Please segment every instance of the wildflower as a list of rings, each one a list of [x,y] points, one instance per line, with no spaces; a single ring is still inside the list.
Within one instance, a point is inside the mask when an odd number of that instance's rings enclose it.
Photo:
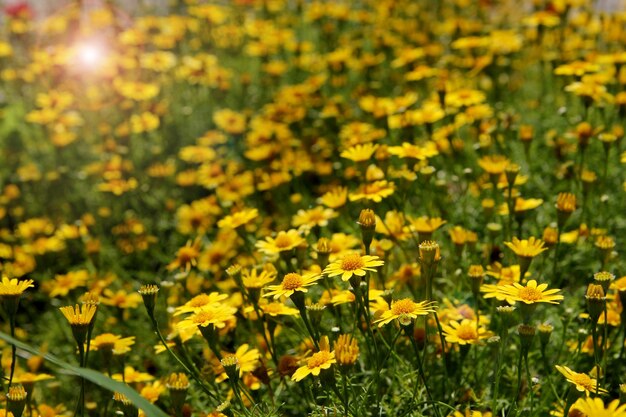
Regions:
[[[596,324],[600,316],[603,312],[606,304],[606,299],[604,290],[602,285],[594,284],[590,284],[587,289],[586,296],[585,296],[587,303],[588,311],[593,323]]]
[[[267,255],[277,254],[283,252],[290,251],[304,242],[304,240],[296,230],[293,229],[286,231],[280,231],[275,238],[268,237],[265,241],[258,241],[255,245],[259,251]]]
[[[187,376],[183,373],[171,373],[167,381],[166,386],[169,390],[170,396],[172,403],[173,408],[176,410],[176,415],[182,415],[182,411],[185,401],[187,394],[188,389],[190,385]]]
[[[442,324],[442,328],[446,341],[461,345],[474,344],[478,344],[481,340],[486,339],[492,336],[492,333],[477,324],[476,320],[464,319],[460,322],[452,320],[447,324]]]
[[[272,317],[285,316],[297,316],[300,314],[298,310],[287,306],[283,303],[279,302],[272,302],[270,303],[266,303],[260,305],[261,310],[264,314]]]
[[[129,417],[138,417],[139,413],[138,409],[134,406],[132,402],[124,395],[116,391],[113,396],[114,401],[122,411],[123,415]]]
[[[605,408],[605,405],[601,398],[597,397],[594,398],[588,397],[583,399],[579,399],[574,405],[575,409],[579,411],[588,417],[626,417],[626,404],[620,405],[620,400],[612,400]]]
[[[187,273],[189,272],[192,266],[196,267],[200,253],[200,240],[196,239],[194,242],[188,241],[185,246],[179,248],[177,252],[176,257],[167,267],[168,271],[172,271],[179,268]]]
[[[615,278],[615,276],[611,273],[606,271],[602,271],[594,274],[593,278],[595,283],[601,285],[603,289],[605,294],[608,293],[610,285]]]
[[[240,227],[249,223],[257,217],[258,217],[258,209],[254,208],[250,209],[245,209],[225,217],[218,222],[218,227],[226,229],[236,229]]]
[[[381,327],[396,319],[404,326],[408,325],[419,316],[424,316],[434,312],[436,308],[436,303],[432,302],[424,301],[417,303],[408,298],[407,298],[391,302],[391,306],[388,310],[384,311],[378,320],[374,321],[374,323]]]
[[[525,274],[530,266],[532,259],[547,249],[542,240],[531,237],[527,240],[526,239],[520,240],[514,236],[511,242],[505,242],[505,245],[511,249],[517,256],[520,264],[520,281],[524,278]]]
[[[80,352],[84,352],[84,344],[88,330],[92,324],[97,310],[96,306],[88,304],[79,305],[74,306],[76,307],[68,306],[58,308],[68,321],[71,326],[74,337]]]
[[[421,243],[432,238],[432,234],[447,222],[441,218],[437,217],[431,218],[427,216],[422,216],[415,219],[409,217],[410,227],[409,225],[410,230],[418,234],[418,239],[419,243]]]
[[[13,319],[17,311],[19,304],[19,300],[26,289],[34,287],[33,280],[26,280],[10,279],[4,276],[3,275],[0,285],[0,295],[6,311],[10,316]]]
[[[205,306],[177,324],[177,328],[180,330],[184,330],[188,328],[198,327],[201,331],[205,328],[209,326],[220,329],[225,327],[227,322],[234,319],[234,315],[238,309],[234,307],[223,304],[211,304],[206,306]]]
[[[293,227],[298,227],[304,225],[314,227],[312,226],[324,227],[328,226],[329,220],[334,218],[339,215],[333,210],[329,208],[325,209],[321,206],[308,210],[299,210],[296,215],[293,216],[292,223]]]
[[[380,180],[364,184],[354,192],[350,193],[348,197],[350,201],[358,201],[364,199],[379,203],[385,198],[393,194],[395,190],[395,185],[393,182],[389,182],[385,180]]]
[[[338,364],[343,371],[355,364],[359,355],[359,349],[357,340],[348,334],[341,334],[335,342],[334,347],[335,356]]]
[[[598,382],[596,379],[592,378],[587,374],[583,373],[578,373],[565,366],[555,365],[555,368],[563,375],[564,375],[568,382],[574,384],[576,390],[582,393],[583,391],[588,397],[590,393],[607,393],[606,389],[598,388]]]
[[[377,149],[379,145],[375,145],[371,143],[362,144],[356,145],[345,150],[340,154],[341,157],[352,160],[354,162],[364,162],[369,160]]]
[[[16,417],[21,417],[23,412],[26,405],[27,397],[27,393],[22,385],[14,385],[9,387],[7,395],[7,411],[12,414]]]
[[[106,351],[111,352],[116,355],[124,354],[130,351],[131,346],[133,346],[135,342],[135,338],[134,336],[123,338],[121,336],[110,333],[104,333],[93,338],[90,344],[91,348],[95,351]]]
[[[159,286],[151,284],[141,286],[138,292],[142,297],[144,305],[147,311],[148,315],[151,319],[154,317],[154,310],[156,302],[156,298],[159,290]]]
[[[378,256],[364,255],[363,256],[356,253],[349,253],[339,260],[334,261],[324,269],[323,274],[332,277],[341,275],[341,279],[345,282],[351,279],[353,275],[361,277],[366,275],[367,271],[376,272],[376,268],[383,265],[384,263]]]
[[[178,315],[191,312],[197,312],[201,310],[205,307],[212,306],[219,306],[221,302],[228,298],[228,294],[223,294],[216,292],[212,292],[209,294],[202,293],[195,296],[183,305],[176,308],[174,314],[175,316]]]
[[[327,338],[323,338],[320,344],[320,350],[308,358],[305,365],[298,368],[290,378],[298,383],[308,375],[319,376],[322,371],[330,369],[333,364],[337,363],[334,350],[331,353]]]
[[[559,193],[557,197],[556,207],[557,209],[557,220],[560,228],[562,227],[570,216],[572,212],[576,209],[576,195],[569,193]]]
[[[321,277],[321,275],[316,273],[310,273],[302,275],[295,273],[288,273],[283,278],[281,284],[268,286],[266,290],[270,290],[264,294],[264,297],[272,297],[275,299],[292,296],[296,292],[308,292],[308,287],[314,285]]]
[[[539,286],[535,280],[531,280],[524,286],[518,283],[509,284],[509,285],[498,286],[497,290],[509,304],[513,304],[516,302],[520,302],[526,304],[543,303],[558,304],[558,301],[563,300],[564,296],[556,294],[561,290],[559,289],[553,289],[547,290],[548,284],[539,284]],[[487,293],[484,298],[489,298],[496,295],[492,293]]]

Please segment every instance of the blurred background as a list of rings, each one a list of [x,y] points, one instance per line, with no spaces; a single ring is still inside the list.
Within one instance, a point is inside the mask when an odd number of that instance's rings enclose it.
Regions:
[[[0,0],[0,5],[5,6],[9,6],[21,3],[27,3],[32,6],[38,16],[45,16],[51,14],[75,0],[32,0],[28,1],[20,0]],[[171,0],[108,0],[128,12],[132,12],[143,8],[160,13],[166,13],[169,7],[168,6]],[[596,0],[596,9],[603,11],[626,11],[626,0]],[[85,7],[97,7],[107,1],[107,0],[81,0]],[[529,0],[520,0],[520,2],[531,3]],[[503,0],[492,0],[495,2],[499,2]],[[199,3],[204,3],[205,1],[200,0]]]

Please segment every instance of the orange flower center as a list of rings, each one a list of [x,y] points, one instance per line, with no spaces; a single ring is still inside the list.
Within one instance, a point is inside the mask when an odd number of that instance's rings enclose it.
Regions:
[[[295,273],[290,273],[286,275],[285,276],[283,280],[282,285],[285,290],[294,290],[302,286],[304,282],[302,278],[299,274]]]
[[[201,311],[193,316],[193,322],[197,324],[200,324],[211,320],[214,318],[214,314],[210,312],[206,311]]]
[[[408,314],[413,312],[415,308],[415,304],[412,300],[408,299],[399,300],[393,303],[391,310],[394,315],[399,315]]]
[[[571,379],[576,385],[581,386],[590,391],[595,390],[595,386],[589,376],[585,374],[576,374],[570,376]]]
[[[345,271],[354,271],[359,269],[365,266],[364,262],[360,255],[356,254],[350,254],[343,258],[341,265],[341,269]]]
[[[191,300],[190,299],[189,306],[192,307],[201,307],[205,305],[210,301],[210,297],[206,294],[202,294],[195,297]]]
[[[537,301],[542,299],[542,292],[535,288],[523,287],[525,288],[520,289],[519,292],[519,296],[522,300],[527,301]]]
[[[292,245],[292,241],[290,237],[286,234],[280,234],[277,238],[276,237],[275,244],[278,248],[286,248]]]
[[[190,262],[198,256],[197,251],[194,247],[184,247],[179,249],[178,255],[178,259],[180,263],[185,264]]]
[[[478,334],[476,330],[472,325],[468,323],[463,323],[465,324],[462,324],[457,328],[456,333],[459,339],[468,340],[474,340],[478,338]]]
[[[319,367],[324,364],[328,362],[330,358],[330,352],[323,350],[321,351],[316,353],[311,356],[312,357],[308,359],[307,365],[309,369],[313,369]]]

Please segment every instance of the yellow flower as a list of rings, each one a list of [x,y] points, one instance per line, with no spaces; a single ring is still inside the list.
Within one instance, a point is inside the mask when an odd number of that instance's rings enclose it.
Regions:
[[[310,375],[318,376],[322,370],[330,369],[331,366],[336,363],[335,353],[330,351],[327,338],[326,336],[320,343],[320,351],[315,353],[307,359],[307,364],[299,368],[298,368],[292,376],[292,380],[296,381],[300,381],[307,376]]]
[[[225,217],[218,222],[218,227],[222,228],[231,229],[235,229],[248,223],[255,219],[258,215],[258,209],[253,208],[251,209],[244,209],[231,215]]]
[[[357,340],[348,334],[341,334],[335,342],[334,345],[334,350],[337,362],[342,366],[346,367],[353,365],[357,361],[359,354],[359,349],[358,345]]]
[[[280,231],[275,238],[267,237],[265,241],[258,241],[255,245],[259,251],[267,255],[274,254],[291,250],[303,243],[304,243],[304,239],[300,235],[297,230],[293,229],[286,231]]]
[[[245,373],[253,372],[259,365],[261,357],[260,352],[256,349],[250,349],[249,344],[243,344],[238,348],[234,354],[230,353],[223,354],[223,358],[232,357],[234,356],[237,360],[240,378]],[[224,368],[221,363],[216,373],[218,374],[215,382],[221,382],[229,378],[228,377]]]
[[[141,372],[136,370],[131,366],[126,366],[124,369],[124,377],[121,373],[117,373],[111,376],[114,380],[121,381],[123,380],[126,384],[130,384],[142,382],[147,382],[153,380],[154,378],[153,376],[147,373]]]
[[[476,344],[481,340],[489,337],[493,334],[483,327],[478,327],[476,320],[464,319],[460,322],[452,320],[447,325],[443,323],[442,328],[446,341],[453,343],[458,343],[459,345]]]
[[[269,297],[273,296],[276,300],[282,296],[289,297],[297,291],[302,292],[308,292],[307,287],[314,285],[321,277],[321,275],[314,273],[310,273],[303,275],[296,273],[289,273],[284,276],[281,284],[268,286],[266,290],[270,290],[264,294],[264,297]]]
[[[527,258],[531,258],[535,257],[549,248],[544,247],[544,242],[541,240],[531,236],[527,241],[526,239],[520,240],[514,236],[511,242],[505,242],[505,245],[511,249],[518,257]]]
[[[418,316],[424,316],[436,311],[436,303],[424,301],[417,303],[408,298],[392,302],[389,310],[384,311],[379,319],[374,322],[376,324],[381,327],[387,324],[393,320],[398,319],[402,325],[407,325]]]
[[[344,158],[352,160],[354,162],[364,162],[369,160],[379,146],[378,144],[367,143],[365,144],[359,144],[351,147],[341,152],[340,156]]]
[[[355,191],[350,193],[348,197],[350,201],[358,201],[364,199],[376,202],[381,202],[385,198],[393,194],[395,190],[395,185],[393,182],[389,182],[385,180],[380,180],[364,184]]]
[[[389,154],[398,156],[402,158],[412,158],[421,161],[437,155],[439,154],[436,146],[434,142],[428,142],[422,146],[415,145],[414,143],[405,142],[400,146],[393,146],[388,148]]]
[[[196,327],[206,327],[211,325],[219,329],[224,328],[228,322],[234,320],[237,309],[234,307],[223,304],[211,304],[202,308],[178,323],[176,326],[177,330],[182,331]]]
[[[194,242],[188,241],[185,246],[178,249],[175,259],[167,266],[167,270],[172,271],[179,268],[188,273],[191,267],[197,265],[197,260],[200,255],[200,240],[196,239]]]
[[[376,272],[376,267],[382,266],[385,263],[376,256],[366,255],[362,256],[357,253],[349,253],[339,260],[334,261],[324,269],[323,274],[332,277],[340,275],[344,282],[349,280],[354,275],[361,276],[361,277],[366,275],[366,271]]]
[[[87,304],[77,305],[73,306],[60,307],[59,309],[68,321],[71,326],[85,326],[90,325],[93,319],[97,309],[95,305]]]
[[[505,299],[509,304],[513,304],[516,302],[521,302],[527,304],[531,304],[543,302],[544,303],[558,304],[565,297],[557,294],[561,289],[554,289],[546,290],[548,286],[547,284],[542,284],[538,285],[536,280],[529,280],[526,286],[516,283],[498,286],[495,287],[495,292],[487,292],[484,297],[487,298],[497,297],[499,295]]]
[[[618,399],[611,401],[605,408],[605,406],[601,398],[597,397],[594,398],[589,397],[585,398],[581,398],[571,407],[577,410],[587,417],[626,417],[626,404],[621,405]]]
[[[326,227],[328,224],[330,219],[337,217],[338,215],[335,211],[329,208],[324,209],[324,208],[320,206],[307,210],[299,210],[295,216],[294,214],[292,221],[292,225],[295,227],[304,226],[302,225],[313,227],[313,226]]]
[[[242,282],[244,286],[249,289],[259,289],[271,282],[275,279],[277,274],[275,269],[265,268],[259,273],[256,268],[250,269],[244,269],[242,272]]]
[[[246,120],[245,116],[232,110],[228,109],[221,109],[223,110],[216,111],[213,115],[213,120],[217,126],[219,128],[228,133],[233,134],[240,134],[244,132],[246,128]]]
[[[298,310],[294,308],[286,306],[286,305],[280,302],[272,302],[270,303],[260,303],[260,307],[263,313],[272,317],[285,316],[297,316],[300,314]]]
[[[33,280],[23,280],[19,281],[16,279],[10,279],[4,276],[3,275],[0,285],[0,296],[8,297],[14,296],[18,296],[22,294],[27,288],[34,287]]]
[[[227,294],[223,294],[216,292],[212,292],[209,294],[202,293],[194,297],[183,305],[176,308],[175,311],[174,316],[190,312],[198,312],[203,308],[207,306],[219,305],[221,301],[225,300],[229,297]]]
[[[90,345],[94,351],[103,350],[109,350],[118,355],[124,354],[130,351],[131,346],[135,344],[135,338],[134,336],[123,338],[121,336],[110,333],[104,333],[93,338]]]
[[[140,294],[134,292],[128,293],[123,290],[119,290],[115,293],[109,289],[104,289],[104,297],[100,300],[103,304],[120,308],[124,309],[129,308],[137,308],[142,302],[142,298]]]
[[[319,202],[332,209],[335,209],[343,206],[346,204],[348,196],[348,191],[347,187],[337,187],[330,190],[324,194],[320,197]]]
[[[478,162],[479,166],[486,172],[491,175],[499,175],[503,173],[508,165],[510,164],[510,160],[504,156],[500,155],[489,155],[481,158]]]
[[[587,396],[591,393],[596,393],[597,390],[600,393],[607,393],[608,391],[597,386],[598,383],[596,379],[592,378],[588,375],[583,373],[578,373],[565,366],[555,365],[555,368],[563,375],[564,375],[568,382],[574,384],[576,389],[581,392],[585,392]]]

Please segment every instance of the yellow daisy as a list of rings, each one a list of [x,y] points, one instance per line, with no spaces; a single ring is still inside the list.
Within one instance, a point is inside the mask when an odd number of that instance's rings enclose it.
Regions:
[[[296,381],[300,381],[307,376],[310,375],[318,376],[322,370],[328,369],[337,362],[335,357],[335,353],[330,351],[329,343],[327,337],[324,337],[320,342],[320,350],[307,359],[307,364],[297,369],[292,376],[292,380]]]
[[[293,229],[286,231],[280,231],[275,238],[267,237],[265,241],[260,241],[256,242],[257,249],[264,254],[269,255],[276,254],[281,252],[290,251],[304,242],[304,240],[297,230]]]
[[[450,343],[456,343],[460,345],[473,344],[477,344],[482,340],[492,336],[492,333],[483,327],[478,327],[476,320],[464,319],[460,322],[452,320],[447,324],[442,325],[442,328],[446,341]]]
[[[559,289],[553,289],[547,290],[548,284],[540,284],[538,285],[536,280],[529,280],[526,286],[516,283],[501,286],[497,286],[496,290],[509,304],[513,304],[516,302],[521,302],[527,304],[531,304],[543,302],[544,303],[558,304],[564,298],[563,295],[556,294],[561,290]],[[496,295],[490,292],[489,292],[485,294],[485,298],[490,298]]]
[[[424,316],[436,311],[436,304],[432,302],[424,301],[417,303],[408,298],[392,302],[390,309],[383,312],[379,319],[373,323],[377,324],[380,328],[395,319],[399,320],[402,325],[407,325],[418,316]]]
[[[586,393],[587,397],[591,393],[595,393],[596,391],[600,393],[607,393],[606,389],[598,388],[598,381],[595,379],[584,373],[578,373],[565,366],[555,365],[555,368],[563,375],[564,375],[567,381],[575,385],[576,390]]]
[[[364,276],[367,271],[376,272],[375,268],[383,265],[385,263],[376,256],[366,255],[362,256],[357,253],[349,253],[339,260],[334,261],[324,269],[323,274],[332,277],[340,275],[343,281],[348,281],[353,275]]]
[[[271,285],[266,288],[270,291],[266,293],[265,292],[264,297],[274,296],[274,300],[284,296],[289,297],[297,291],[302,292],[308,292],[307,287],[314,285],[321,277],[321,275],[314,273],[310,273],[303,275],[296,273],[287,273],[284,277],[281,283],[277,285]]]

